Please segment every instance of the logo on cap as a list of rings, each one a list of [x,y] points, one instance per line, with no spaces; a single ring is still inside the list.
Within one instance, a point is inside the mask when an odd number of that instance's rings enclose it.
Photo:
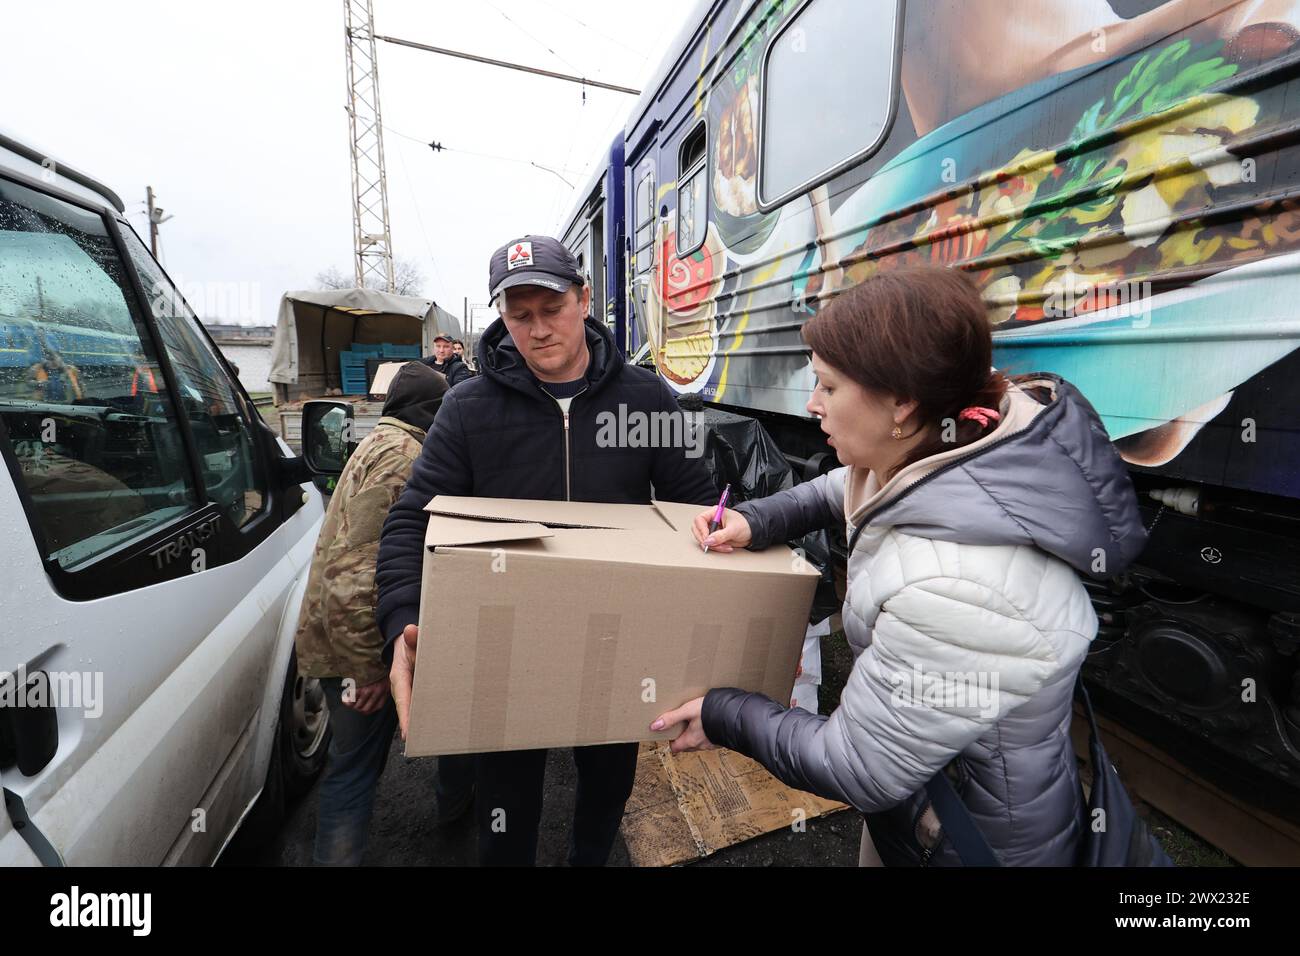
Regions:
[[[508,272],[520,267],[533,265],[532,241],[522,241],[517,243],[508,251],[507,264]]]

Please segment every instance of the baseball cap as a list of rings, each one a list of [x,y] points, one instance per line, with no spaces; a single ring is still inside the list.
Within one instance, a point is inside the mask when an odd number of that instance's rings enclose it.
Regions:
[[[528,235],[507,243],[494,252],[490,261],[490,301],[494,301],[503,290],[522,285],[536,285],[558,292],[564,292],[574,285],[583,285],[585,281],[579,269],[576,257],[560,242],[552,237]]]
[[[454,343],[455,341],[452,336],[446,333],[438,332],[433,339],[434,343],[440,340],[446,341],[449,343]]]

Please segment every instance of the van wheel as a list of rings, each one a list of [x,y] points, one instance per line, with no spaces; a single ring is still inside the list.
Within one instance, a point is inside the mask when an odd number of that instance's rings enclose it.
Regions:
[[[295,654],[291,656],[281,708],[280,725],[280,760],[285,800],[294,800],[307,793],[323,769],[331,736],[328,707],[319,679],[307,677],[299,673]]]

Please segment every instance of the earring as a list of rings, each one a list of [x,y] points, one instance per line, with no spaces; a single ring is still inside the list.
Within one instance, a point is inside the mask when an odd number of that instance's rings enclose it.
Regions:
[[[891,437],[896,440],[901,440],[903,436],[901,426],[896,424],[891,431]]]

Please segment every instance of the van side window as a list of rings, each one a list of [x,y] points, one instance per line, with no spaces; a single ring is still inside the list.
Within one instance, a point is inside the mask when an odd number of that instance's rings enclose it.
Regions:
[[[683,141],[679,155],[677,249],[678,256],[685,256],[695,252],[704,241],[708,220],[707,197],[707,178],[704,173],[706,149],[706,127],[701,122]]]
[[[774,204],[803,191],[847,165],[865,158],[883,142],[893,110],[898,3],[864,3],[859,0],[811,0],[775,37],[767,53],[764,68],[761,120],[759,198],[764,205]]]
[[[19,479],[28,494],[43,553],[64,568],[75,568],[123,543],[145,535],[196,507],[198,498],[177,422],[173,397],[167,391],[149,335],[143,333],[127,273],[101,215],[0,178],[0,343],[0,416]]]
[[[260,513],[266,500],[265,474],[257,458],[245,400],[235,387],[208,341],[199,330],[197,319],[132,230],[122,227],[125,244],[149,300],[161,340],[176,374],[181,408],[189,421],[198,452],[207,495],[238,528]]]

